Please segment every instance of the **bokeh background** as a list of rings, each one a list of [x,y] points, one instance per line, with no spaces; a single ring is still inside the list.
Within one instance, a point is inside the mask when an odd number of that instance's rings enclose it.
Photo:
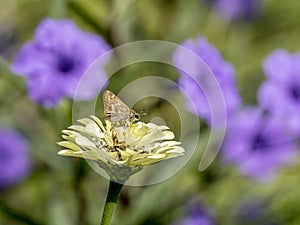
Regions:
[[[85,160],[62,157],[56,154],[61,148],[55,143],[61,140],[61,131],[72,124],[72,100],[66,98],[54,107],[48,108],[28,98],[28,90],[25,77],[18,76],[11,70],[11,66],[23,45],[34,38],[35,29],[45,18],[70,19],[82,30],[101,36],[107,44],[113,48],[126,43],[141,40],[162,40],[181,44],[185,39],[203,37],[220,52],[225,61],[233,65],[235,72],[237,89],[244,105],[257,105],[257,91],[266,77],[262,67],[265,58],[277,49],[281,48],[291,52],[299,52],[300,24],[299,20],[300,2],[293,0],[286,1],[274,0],[249,1],[169,0],[86,0],[14,0],[10,1],[0,0],[0,7],[0,140],[0,224],[67,225],[82,224],[87,225],[98,224],[102,213],[108,182],[89,167]],[[209,134],[209,127],[203,119],[201,133],[197,150],[187,165],[178,173],[167,181],[150,186],[140,187],[125,187],[122,192],[113,223],[122,225],[199,224],[241,225],[248,224],[271,225],[280,224],[295,225],[300,223],[300,177],[299,173],[300,163],[296,156],[294,162],[280,167],[276,172],[276,176],[267,182],[260,182],[252,177],[243,175],[238,166],[224,163],[221,154],[206,171],[198,172],[198,165]],[[153,63],[146,63],[142,65],[135,65],[119,71],[111,78],[107,88],[117,93],[127,84],[136,78],[158,74],[176,82],[180,75],[176,70]],[[146,110],[145,121],[150,121],[152,117],[163,117],[166,123],[178,135],[180,125],[173,107],[166,102],[155,99],[149,99],[136,105],[136,111]],[[99,97],[99,116],[103,118],[101,101]],[[257,6],[251,7],[249,2],[256,2]],[[11,155],[6,149],[17,152]],[[222,7],[217,7],[220,2],[224,2]]]

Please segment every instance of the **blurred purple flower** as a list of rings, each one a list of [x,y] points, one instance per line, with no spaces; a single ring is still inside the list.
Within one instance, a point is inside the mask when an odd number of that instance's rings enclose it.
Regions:
[[[190,202],[187,206],[188,215],[184,219],[177,221],[171,225],[214,225],[216,224],[214,216],[211,210],[205,206],[202,202],[196,201],[192,201],[194,202]]]
[[[256,18],[260,11],[261,7],[261,0],[215,0],[214,7],[214,8],[219,15],[228,20],[234,20],[236,19],[241,20],[239,19],[246,20],[250,20]]]
[[[300,133],[300,62],[300,53],[296,54],[291,54],[284,50],[277,50],[267,58],[264,62],[263,68],[266,75],[267,79],[261,86],[258,93],[258,100],[262,107],[274,114],[279,116],[284,119],[287,126],[293,132],[295,136],[299,137]]]
[[[279,167],[289,162],[291,163],[297,153],[296,145],[284,129],[283,125],[279,119],[264,112],[258,108],[250,108],[250,107],[242,110],[229,120],[226,135],[223,144],[222,152],[226,161],[236,164],[241,172],[261,182],[266,182],[273,179]]]
[[[276,216],[270,214],[270,213],[268,209],[270,203],[267,201],[263,199],[253,199],[253,196],[251,199],[247,199],[243,201],[236,205],[236,209],[234,215],[234,220],[237,221],[237,224],[250,225],[256,224],[263,225],[276,225],[283,224],[276,221]]]
[[[30,170],[30,160],[27,143],[23,136],[15,131],[6,128],[0,127],[0,189],[5,188],[18,182],[25,178],[28,174]]]
[[[81,31],[71,20],[60,20],[46,19],[39,24],[36,30],[34,41],[25,44],[17,56],[12,68],[13,72],[26,76],[28,80],[28,84],[29,95],[32,100],[41,104],[45,107],[53,107],[59,103],[65,97],[73,98],[78,84],[84,72],[93,61],[111,48],[103,40],[100,36]],[[90,82],[91,89],[87,88],[87,93],[79,100],[90,100],[98,94],[99,89],[95,88],[94,80]],[[106,75],[104,71],[99,68],[99,73],[97,79],[98,87],[101,82],[104,84],[106,80]],[[79,98],[80,96],[75,96]]]
[[[204,68],[204,65],[199,65],[199,62],[188,61],[189,56],[187,56],[187,52],[182,50],[181,48],[178,48],[174,55],[174,62],[176,67],[180,68],[179,72],[181,75],[179,80],[179,84],[189,96],[191,96],[193,102],[196,106],[198,112],[193,112],[192,103],[187,98],[187,108],[192,112],[210,123],[211,115],[210,106],[206,97],[206,93],[202,90],[198,84],[208,87],[210,94],[214,95],[215,91],[220,88],[225,101],[226,111],[227,116],[228,116],[237,109],[240,105],[241,100],[236,87],[235,80],[235,74],[234,69],[231,65],[224,61],[218,50],[208,43],[206,39],[202,37],[195,41],[188,39],[180,45],[190,50],[206,63],[206,64],[217,80],[218,86],[209,81],[211,74],[207,74],[207,68]],[[191,71],[196,75],[191,75],[186,71]],[[223,101],[223,99],[214,99],[214,101]],[[220,103],[219,111],[223,110]]]

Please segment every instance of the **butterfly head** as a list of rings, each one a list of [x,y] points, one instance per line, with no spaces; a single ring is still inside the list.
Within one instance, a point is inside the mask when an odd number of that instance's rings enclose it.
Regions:
[[[140,115],[136,112],[133,110],[131,110],[130,115],[130,121],[135,122],[139,121],[140,119]]]

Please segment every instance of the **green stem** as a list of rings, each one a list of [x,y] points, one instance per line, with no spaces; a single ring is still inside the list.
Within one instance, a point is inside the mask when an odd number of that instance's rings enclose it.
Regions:
[[[107,195],[104,209],[102,218],[101,225],[110,225],[111,219],[115,208],[117,204],[118,198],[121,190],[123,186],[123,184],[116,183],[110,180],[108,193]]]

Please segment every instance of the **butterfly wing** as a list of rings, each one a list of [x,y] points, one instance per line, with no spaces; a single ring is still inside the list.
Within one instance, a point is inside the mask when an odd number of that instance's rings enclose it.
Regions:
[[[133,121],[140,117],[139,116],[135,111],[131,109],[121,100],[113,93],[111,91],[105,90],[103,95],[104,109],[104,113],[105,115],[114,125],[119,126],[126,123],[127,122],[135,122]]]

